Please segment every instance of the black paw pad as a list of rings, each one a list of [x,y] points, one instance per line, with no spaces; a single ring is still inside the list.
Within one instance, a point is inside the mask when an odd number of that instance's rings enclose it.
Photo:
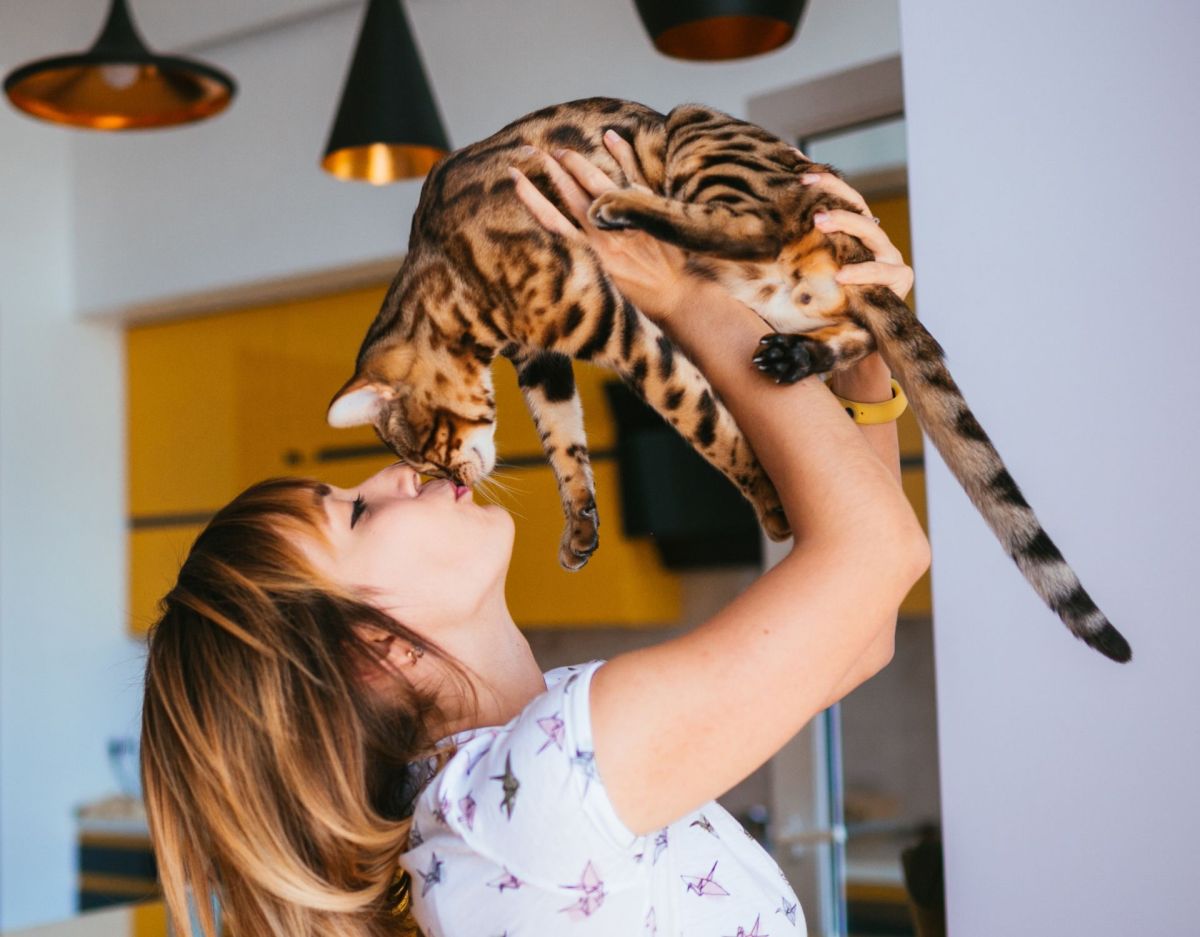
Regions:
[[[834,362],[832,353],[826,346],[803,335],[780,333],[773,333],[760,340],[758,353],[752,359],[754,364],[759,370],[779,383],[793,383],[813,373],[820,373],[830,370]]]

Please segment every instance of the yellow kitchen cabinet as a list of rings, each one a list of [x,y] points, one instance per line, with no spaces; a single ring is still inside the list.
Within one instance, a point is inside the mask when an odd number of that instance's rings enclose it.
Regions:
[[[620,625],[675,622],[679,618],[681,597],[679,579],[663,568],[655,548],[649,539],[625,539],[621,532],[618,468],[614,460],[600,460],[594,464],[597,509],[600,519],[600,547],[581,571],[569,572],[558,566],[557,555],[564,523],[553,472],[547,465],[512,471],[510,483],[513,490],[496,499],[514,514],[516,530],[507,590],[510,609],[519,624],[544,627],[570,627],[601,623]]]
[[[915,467],[904,467],[901,474],[902,486],[915,513],[923,528],[928,532],[925,470],[921,464]],[[928,570],[914,585],[902,603],[899,612],[902,617],[929,617],[932,613],[931,580]]]
[[[928,531],[926,500],[926,484],[923,453],[925,441],[910,407],[900,418],[897,425],[902,466],[902,485],[923,528]],[[872,213],[879,218],[880,223],[892,242],[910,263],[913,256],[910,227],[909,202],[906,193],[884,197],[868,196]],[[929,617],[932,613],[930,572],[927,572],[914,586],[900,607],[900,615],[908,617]],[[909,298],[910,304],[915,304],[915,294]]]
[[[904,491],[922,527],[928,532],[926,489],[926,476],[924,464],[924,438],[910,406],[897,421],[899,447],[901,459],[901,480]],[[931,579],[928,570],[914,585],[900,607],[900,615],[904,617],[929,617],[932,613]]]
[[[245,487],[271,475],[306,475],[340,486],[352,485],[395,460],[368,427],[334,430],[323,419],[330,398],[350,375],[357,347],[384,295],[380,287],[196,318],[129,328],[127,335],[127,387],[130,530],[130,628],[142,634],[155,619],[158,601],[173,582],[183,556],[208,517]],[[514,514],[517,530],[508,585],[509,606],[521,626],[544,627],[663,624],[677,621],[681,606],[680,579],[662,566],[651,542],[621,536],[618,473],[612,454],[616,436],[602,387],[612,376],[583,364],[575,367],[595,461],[602,546],[582,572],[569,574],[558,566],[557,551],[563,520],[555,483],[510,365],[499,360],[494,368],[498,414],[497,443],[501,464],[493,497]]]
[[[350,375],[357,346],[382,298],[383,287],[296,302],[131,328],[127,334],[130,508],[133,518],[212,510],[254,482],[273,475],[310,473],[307,459],[312,452],[329,447],[374,446],[379,444],[369,427],[336,431],[323,420],[329,399]]]
[[[129,533],[128,548],[129,570],[128,599],[130,612],[129,629],[136,635],[147,631],[157,617],[160,599],[173,587],[182,561],[195,538],[203,528],[203,523],[182,521],[155,526],[133,526]]]

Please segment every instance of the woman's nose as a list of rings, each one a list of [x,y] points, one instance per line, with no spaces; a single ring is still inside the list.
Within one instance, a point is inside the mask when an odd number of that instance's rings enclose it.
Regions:
[[[386,496],[398,494],[408,497],[416,496],[419,486],[419,473],[405,463],[397,462],[378,472],[363,482],[358,488],[367,496]]]

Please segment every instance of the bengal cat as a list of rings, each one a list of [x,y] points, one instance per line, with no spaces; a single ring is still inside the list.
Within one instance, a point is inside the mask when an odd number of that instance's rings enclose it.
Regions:
[[[599,228],[638,228],[688,250],[691,271],[722,283],[773,327],[753,365],[780,383],[844,368],[877,348],[907,393],[923,429],[1034,589],[1078,637],[1116,661],[1130,659],[1129,645],[1094,604],[1041,526],[948,372],[940,345],[889,288],[839,285],[833,275],[840,266],[872,258],[852,236],[817,232],[812,217],[821,210],[856,207],[798,180],[802,172],[831,172],[761,128],[700,105],[683,105],[664,115],[631,101],[595,98],[546,107],[439,161],[426,179],[415,214],[406,256],[358,353],[355,376],[336,394],[328,416],[334,426],[372,424],[393,452],[420,471],[470,485],[491,473],[495,463],[492,363],[497,354],[510,360],[556,476],[566,519],[559,560],[568,570],[582,567],[598,544],[593,478],[570,358],[589,361],[614,370],[751,500],[768,535],[777,540],[790,533],[775,491],[730,415],[696,367],[614,287],[590,248],[542,229],[516,197],[508,167],[516,165],[570,218],[541,163],[521,154],[522,147],[575,149],[622,186],[595,199],[589,215]],[[634,147],[648,188],[631,186],[601,138],[610,127]]]

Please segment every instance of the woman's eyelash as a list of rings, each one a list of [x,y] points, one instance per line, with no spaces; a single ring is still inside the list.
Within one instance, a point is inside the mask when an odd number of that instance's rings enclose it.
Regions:
[[[366,510],[367,506],[364,498],[360,495],[355,498],[352,506],[352,510],[350,520],[350,527],[353,528],[362,515]]]

